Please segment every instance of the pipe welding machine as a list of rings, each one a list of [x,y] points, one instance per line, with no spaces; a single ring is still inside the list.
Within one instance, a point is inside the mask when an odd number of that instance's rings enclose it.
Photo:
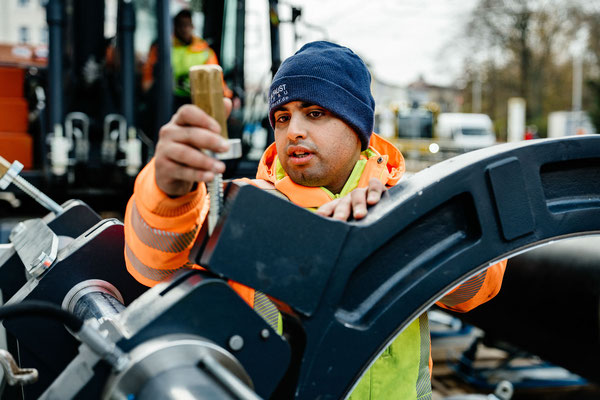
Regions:
[[[468,153],[426,169],[388,190],[362,221],[339,222],[322,217],[250,185],[230,183],[225,191],[223,208],[210,234],[201,232],[190,255],[190,262],[205,266],[207,271],[183,270],[148,290],[130,276],[124,264],[123,224],[114,219],[103,220],[77,200],[58,205],[42,201],[52,212],[41,219],[25,221],[11,231],[10,244],[0,245],[0,285],[5,303],[0,312],[6,332],[8,352],[0,352],[5,381],[16,384],[3,389],[7,398],[75,399],[221,398],[226,399],[337,399],[346,396],[367,369],[404,328],[452,288],[502,258],[557,239],[600,233],[600,135],[504,144]],[[284,335],[277,333],[228,286],[227,278],[254,288],[283,303]],[[19,369],[11,354],[18,356]]]

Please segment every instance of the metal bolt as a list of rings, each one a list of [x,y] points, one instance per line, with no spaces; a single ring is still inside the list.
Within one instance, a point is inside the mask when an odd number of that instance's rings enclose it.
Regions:
[[[265,328],[261,330],[260,335],[263,340],[265,340],[269,338],[270,334],[269,330]]]
[[[244,345],[244,341],[242,337],[238,335],[233,335],[229,340],[228,344],[232,351],[238,351],[242,349]]]
[[[41,265],[45,260],[48,257],[46,253],[42,251],[39,255],[36,260],[31,263],[31,267],[34,268],[35,268]]]

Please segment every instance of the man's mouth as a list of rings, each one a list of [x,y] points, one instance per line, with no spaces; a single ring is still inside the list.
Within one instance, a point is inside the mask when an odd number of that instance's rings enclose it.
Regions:
[[[302,165],[310,161],[315,154],[307,148],[303,146],[290,146],[287,151],[288,158],[292,164],[297,165]]]
[[[298,158],[303,158],[307,157],[312,153],[306,152],[295,152],[291,154],[291,157]]]

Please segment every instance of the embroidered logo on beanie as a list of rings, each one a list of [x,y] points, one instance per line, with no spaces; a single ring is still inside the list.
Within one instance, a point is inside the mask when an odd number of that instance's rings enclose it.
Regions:
[[[374,120],[374,101],[370,91],[371,76],[364,62],[350,49],[333,43],[322,41],[307,43],[292,56],[285,60],[275,75],[269,91],[269,115],[270,123],[274,127],[274,113],[276,108],[292,101],[303,101],[318,105],[326,109],[352,127],[361,140],[362,150],[367,148],[373,128]]]
[[[289,102],[289,93],[286,88],[287,84],[281,84],[274,88],[272,88],[269,100],[269,104],[273,104],[273,106],[280,104]]]

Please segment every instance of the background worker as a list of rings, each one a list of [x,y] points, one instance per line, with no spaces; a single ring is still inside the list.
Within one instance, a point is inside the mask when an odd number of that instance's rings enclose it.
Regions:
[[[173,34],[171,56],[174,84],[174,103],[175,109],[184,104],[190,103],[189,68],[194,65],[215,64],[219,64],[216,54],[207,42],[194,34],[194,28],[191,11],[187,9],[183,9],[173,17]],[[158,59],[158,50],[156,43],[151,46],[147,61],[143,67],[142,88],[146,91],[151,87],[154,81],[154,67]],[[223,81],[224,95],[229,98],[233,96],[232,92]]]
[[[359,220],[367,215],[367,206],[376,204],[385,190],[398,182],[404,171],[404,158],[394,146],[372,132],[375,104],[370,92],[370,74],[361,59],[349,49],[327,42],[313,42],[304,46],[293,56],[284,61],[272,82],[269,94],[269,118],[275,132],[275,143],[268,147],[262,157],[255,180],[246,180],[263,189],[277,191],[298,206],[314,210],[324,216],[346,221],[351,216]],[[128,205],[125,218],[126,260],[128,271],[141,283],[151,287],[180,268],[199,268],[188,261],[189,250],[200,227],[205,221],[208,209],[207,192],[204,183],[225,170],[224,164],[198,150],[226,151],[227,145],[218,134],[220,125],[195,106],[183,106],[161,130],[155,157],[138,176],[133,195]],[[403,331],[366,373],[352,393],[350,399],[431,399],[431,377],[430,341],[427,315],[423,314]],[[456,288],[442,299],[442,306],[457,311],[467,311],[492,298],[499,291],[506,261],[495,265]],[[280,333],[282,328],[280,314],[265,295],[239,284],[230,282],[237,293]]]

